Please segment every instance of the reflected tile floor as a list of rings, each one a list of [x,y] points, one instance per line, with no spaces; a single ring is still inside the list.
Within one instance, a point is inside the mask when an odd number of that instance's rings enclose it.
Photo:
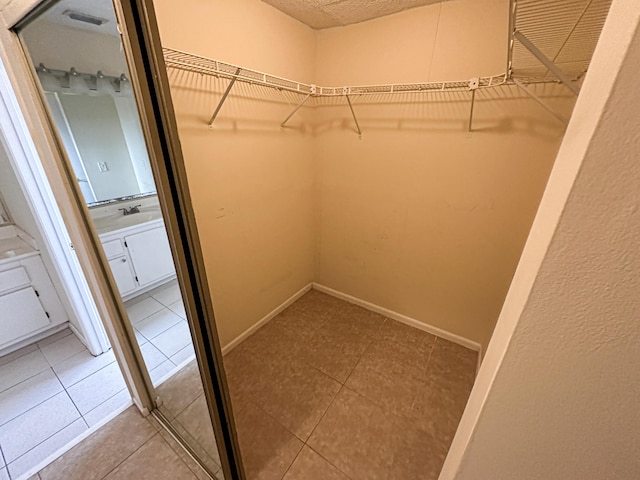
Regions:
[[[245,470],[250,480],[314,480],[437,479],[475,378],[477,353],[316,291],[311,291],[225,356],[225,365]],[[153,478],[157,480],[203,478],[202,474],[157,426],[130,409],[39,473],[40,480],[77,479]],[[191,445],[219,463],[213,435],[207,421],[197,367],[191,363],[157,389],[164,403],[163,411],[190,439]]]
[[[44,460],[56,451],[131,401],[119,368],[111,351],[95,358],[68,328],[40,341],[0,358],[0,480],[15,479]],[[137,324],[146,321],[148,338],[141,333],[137,336],[153,382],[157,383],[194,355],[190,339],[180,335],[187,327],[177,282],[170,282],[126,304],[131,316]],[[155,324],[152,315],[165,321],[162,325]]]

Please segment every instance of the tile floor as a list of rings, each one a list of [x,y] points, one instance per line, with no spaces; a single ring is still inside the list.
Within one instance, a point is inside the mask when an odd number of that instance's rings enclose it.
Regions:
[[[228,354],[225,363],[245,470],[250,480],[316,480],[437,479],[475,378],[477,354],[462,347],[318,292],[311,291]],[[130,435],[109,424],[110,434],[126,440],[125,450],[110,458],[113,440],[106,441],[101,430],[39,474],[42,480],[88,478],[84,472],[92,471],[91,479],[134,478],[189,479],[197,475],[196,468],[185,469],[176,452],[160,445],[164,439],[145,426],[146,437],[137,439],[138,450],[128,444]],[[191,363],[157,389],[164,403],[163,411],[214,471],[219,462],[213,434],[207,422],[203,393],[195,363]],[[132,428],[127,422],[118,420],[124,429]],[[94,450],[99,457],[90,458]]]
[[[0,480],[15,479],[97,423],[131,401],[112,351],[94,358],[74,334],[67,329],[38,342],[0,358]],[[178,287],[174,281],[126,304],[153,382],[157,383],[194,355]]]

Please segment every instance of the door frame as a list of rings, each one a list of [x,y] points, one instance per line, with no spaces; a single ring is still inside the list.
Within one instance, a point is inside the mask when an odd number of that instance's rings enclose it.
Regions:
[[[223,366],[223,360],[195,215],[192,206],[185,163],[182,152],[161,41],[152,0],[113,0],[138,104],[161,208],[174,258],[178,280],[180,284],[206,400],[216,439],[225,479],[245,479],[230,398]]]

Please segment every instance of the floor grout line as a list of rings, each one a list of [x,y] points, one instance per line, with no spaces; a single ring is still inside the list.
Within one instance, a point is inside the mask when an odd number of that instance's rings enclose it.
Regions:
[[[71,425],[79,420],[82,420],[86,427],[89,428],[87,424],[84,420],[81,415],[66,425],[44,439],[14,459],[8,464],[6,464],[7,467],[15,462],[25,455],[52,438],[67,428]]]
[[[106,478],[114,471],[123,464],[137,452],[145,445],[155,437],[161,435],[156,429],[156,432],[140,445],[136,448],[127,456],[110,470],[101,477],[94,480],[103,480]]]
[[[62,392],[65,391],[64,387],[56,376],[56,379],[61,386],[61,390],[56,392],[52,395],[43,400],[37,404],[33,406],[21,413],[1,424],[0,423],[0,428],[6,425],[10,422],[16,419],[41,405],[45,402]],[[46,370],[44,370],[38,373],[41,374]],[[49,366],[48,368],[52,370]],[[22,383],[24,382],[19,382]]]
[[[11,480],[11,475],[8,468],[8,464],[7,464],[5,455],[1,445],[0,446],[0,455],[2,458],[4,465],[2,468],[5,468],[6,470],[7,475],[9,478]]]

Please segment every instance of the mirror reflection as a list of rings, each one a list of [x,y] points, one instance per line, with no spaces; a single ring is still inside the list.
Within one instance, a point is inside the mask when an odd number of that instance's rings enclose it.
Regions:
[[[64,1],[57,4],[44,14],[38,28],[26,32],[29,50],[48,103],[86,202],[89,206],[123,198],[155,193],[155,187],[127,68],[120,46],[120,39],[112,12],[92,11],[91,22],[81,22],[71,18],[69,12],[76,12],[73,2]],[[95,28],[98,22],[104,33],[96,35]],[[60,42],[52,42],[51,38],[60,38]],[[60,44],[64,44],[64,52],[60,52]],[[85,55],[89,47],[93,54]],[[74,28],[59,28],[70,25]]]
[[[20,30],[20,36],[42,88],[52,124],[60,139],[80,190],[90,208],[90,214],[113,279],[126,309],[130,329],[134,335],[143,362],[127,365],[131,369],[146,369],[156,403],[154,412],[165,424],[169,424],[184,445],[193,452],[194,472],[201,478],[217,475],[221,469],[220,458],[202,386],[183,298],[176,276],[174,261],[157,195],[129,74],[111,0],[62,0],[52,4]],[[102,411],[111,414],[127,400],[127,392],[113,355],[105,350],[95,362],[107,366],[92,375],[110,368],[111,373],[74,389],[97,405],[108,404]],[[79,360],[76,367],[83,370],[91,367]],[[86,408],[77,413],[84,417]],[[192,478],[188,475],[171,478]]]

